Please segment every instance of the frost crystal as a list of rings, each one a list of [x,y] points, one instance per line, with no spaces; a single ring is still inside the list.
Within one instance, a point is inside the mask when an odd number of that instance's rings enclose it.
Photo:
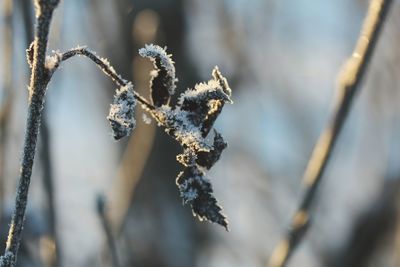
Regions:
[[[145,124],[150,124],[151,122],[151,118],[149,117],[144,113],[142,114],[142,118]]]
[[[61,57],[61,53],[57,51],[53,51],[53,55],[47,55],[45,59],[45,66],[48,71],[53,72],[56,67],[57,67],[60,62]]]
[[[150,58],[154,64],[155,70],[151,72],[151,79],[150,84],[151,98],[154,105],[158,107],[169,103],[171,97],[175,92],[176,86],[175,84],[177,80],[175,76],[175,67],[170,55],[166,54],[166,50],[156,45],[150,44],[139,50],[139,54],[143,57]]]
[[[33,66],[34,50],[34,46],[35,42],[33,41],[30,45],[28,49],[26,49],[26,56],[29,67],[32,68]]]
[[[133,87],[131,83],[128,83],[127,85],[120,88],[116,91],[113,102],[110,106],[109,114],[107,118],[109,120],[113,133],[114,139],[117,140],[130,134],[135,127],[136,123],[134,116],[134,111],[136,104],[136,100],[133,93]]]

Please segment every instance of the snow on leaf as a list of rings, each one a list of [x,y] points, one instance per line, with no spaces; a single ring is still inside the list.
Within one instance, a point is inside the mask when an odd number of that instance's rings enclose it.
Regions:
[[[169,103],[171,97],[175,92],[176,86],[175,84],[177,80],[175,76],[175,67],[170,55],[166,54],[166,50],[157,45],[149,44],[139,50],[139,54],[143,57],[146,57],[151,59],[153,63],[155,70],[151,72],[150,91],[153,104],[158,107]]]
[[[220,112],[221,112],[223,107],[226,102],[231,103],[230,95],[227,95],[219,80],[212,79],[206,83],[197,84],[194,89],[189,89],[181,95],[178,104],[182,110],[184,110],[190,113],[188,117],[194,125],[198,126],[203,137],[207,136]]]
[[[191,114],[178,108],[172,109],[168,106],[163,105],[163,106],[153,111],[153,115],[156,119],[159,124],[165,127],[165,131],[176,140],[184,147],[189,147],[197,151],[208,151],[211,149],[211,145],[202,136],[200,130],[198,126],[194,125],[190,119]]]
[[[136,100],[133,93],[133,87],[131,83],[128,83],[127,85],[119,88],[116,92],[113,102],[110,106],[109,114],[107,117],[110,123],[113,133],[114,139],[118,140],[130,134],[135,127],[136,123],[134,116],[134,111],[136,104]]]

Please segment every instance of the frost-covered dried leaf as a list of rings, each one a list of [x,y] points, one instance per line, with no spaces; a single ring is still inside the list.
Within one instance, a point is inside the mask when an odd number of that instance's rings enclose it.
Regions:
[[[211,80],[205,83],[196,84],[194,89],[189,89],[182,93],[179,100],[178,104],[182,110],[193,112],[200,112],[199,116],[205,117],[212,106],[208,103],[211,101],[218,101],[229,102],[231,101],[229,97],[223,90],[217,80]]]
[[[110,106],[109,114],[107,118],[109,120],[113,133],[114,139],[117,140],[130,134],[135,127],[136,123],[134,116],[134,112],[136,104],[136,100],[134,96],[132,83],[128,83],[127,85],[120,88],[116,91],[113,102]]]
[[[218,205],[217,201],[212,194],[213,192],[212,186],[208,179],[205,178],[204,173],[197,166],[193,165],[186,168],[178,176],[176,180],[182,199],[184,204],[190,204],[192,208],[193,214],[201,220],[207,220],[218,224],[224,227],[228,230],[228,224],[227,220],[225,216],[222,212],[222,208]]]
[[[176,140],[180,143],[184,151],[177,156],[177,161],[186,167],[184,171],[179,174],[176,181],[184,204],[190,204],[193,212],[200,220],[207,220],[221,225],[228,229],[228,223],[226,218],[222,213],[222,209],[213,195],[213,191],[210,181],[206,179],[204,171],[210,169],[220,157],[222,152],[227,145],[220,134],[214,130],[213,134],[209,134],[213,126],[225,103],[232,103],[230,98],[231,91],[226,80],[216,67],[213,71],[213,79],[207,82],[195,85],[194,89],[189,89],[182,93],[178,100],[177,104],[173,109],[166,100],[160,101],[158,106],[154,109],[150,110],[151,115],[155,118],[159,126],[165,127],[165,131]],[[150,50],[144,50],[142,56]],[[155,60],[155,66],[159,63]]]
[[[212,79],[206,83],[197,84],[193,90],[190,89],[183,93],[180,98],[178,104],[182,110],[189,112],[188,118],[194,125],[198,126],[202,136],[206,137],[211,129],[216,119],[220,113],[223,107],[226,102],[231,103],[230,95],[227,95],[219,80]]]
[[[175,84],[177,80],[175,76],[175,67],[170,55],[166,54],[166,50],[157,45],[149,44],[139,50],[139,54],[143,57],[150,58],[153,62],[155,70],[151,72],[150,91],[151,97],[153,104],[157,107],[169,104],[170,98],[174,93],[176,88]]]

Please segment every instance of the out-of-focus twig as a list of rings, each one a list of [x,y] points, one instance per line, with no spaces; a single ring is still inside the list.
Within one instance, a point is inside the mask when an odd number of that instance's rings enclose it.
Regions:
[[[4,71],[2,89],[2,100],[0,108],[0,222],[4,212],[5,168],[5,164],[7,132],[9,120],[9,115],[12,104],[12,97],[13,77],[12,73],[13,69],[13,22],[12,24],[13,16],[13,4],[12,0],[4,0],[3,5],[4,26],[3,29],[3,47],[2,62]]]
[[[55,249],[54,252],[54,257],[51,262],[52,266],[56,267],[60,265],[60,244],[58,236],[56,227],[57,223],[55,199],[54,193],[53,173],[50,140],[50,133],[47,122],[47,118],[46,113],[44,113],[40,131],[41,149],[40,153],[43,175],[43,179],[44,189],[47,195],[48,203],[48,211],[49,229],[51,237],[53,240]]]
[[[112,259],[113,265],[114,267],[118,267],[121,266],[118,256],[116,244],[114,236],[113,236],[110,223],[108,219],[105,206],[106,206],[105,200],[105,196],[101,194],[100,193],[97,197],[96,201],[97,207],[97,212],[101,221],[102,226],[104,231],[104,233],[107,239],[107,242]]]
[[[390,0],[371,0],[361,33],[352,55],[347,61],[339,75],[339,81],[337,90],[338,98],[331,118],[327,126],[321,135],[315,147],[304,174],[305,190],[303,197],[292,219],[290,227],[284,238],[275,249],[270,259],[269,267],[282,267],[286,265],[291,255],[304,236],[310,224],[311,210],[318,186],[320,182],[338,136],[342,128],[353,101],[355,95],[358,91],[363,77],[368,66],[381,29],[392,1]]]
[[[144,125],[145,123],[140,120],[137,120],[138,126],[134,134],[130,138],[122,157],[120,164],[117,171],[116,177],[114,177],[112,185],[107,193],[109,199],[108,203],[110,207],[109,212],[109,217],[113,233],[119,234],[126,218],[136,187],[141,177],[141,175],[153,145],[156,129],[154,123],[151,125]]]

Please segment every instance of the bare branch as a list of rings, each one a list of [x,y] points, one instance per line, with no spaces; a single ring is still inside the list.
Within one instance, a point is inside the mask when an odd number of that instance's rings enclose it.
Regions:
[[[371,59],[378,37],[392,1],[390,0],[371,0],[361,33],[353,53],[344,66],[339,76],[339,81],[337,90],[339,97],[337,101],[330,121],[318,140],[308,164],[303,178],[306,186],[304,194],[299,206],[292,219],[290,228],[283,239],[278,245],[273,253],[269,263],[269,267],[282,267],[286,265],[291,255],[306,233],[310,223],[311,211],[317,188],[323,176],[324,171],[330,157],[338,136],[346,119],[355,95],[359,89],[363,77]]]

